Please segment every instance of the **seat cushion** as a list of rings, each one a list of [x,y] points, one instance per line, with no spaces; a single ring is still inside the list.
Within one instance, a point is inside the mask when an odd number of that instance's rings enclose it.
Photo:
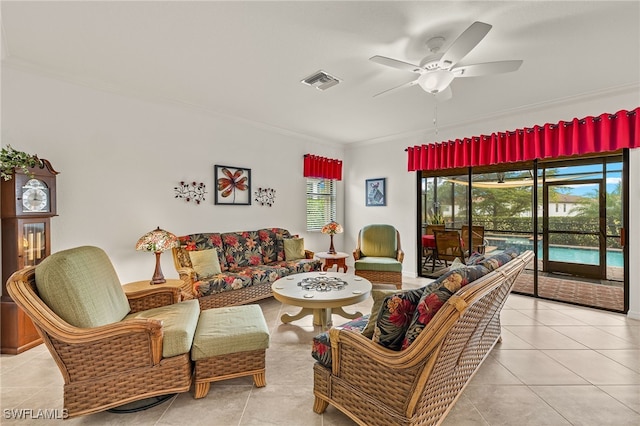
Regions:
[[[264,349],[268,348],[270,338],[267,325],[259,305],[247,305],[208,309],[201,313],[191,351],[191,359],[195,361],[221,355]]]
[[[402,263],[393,258],[385,257],[370,257],[368,256],[355,261],[354,265],[356,270],[377,271],[402,272]]]
[[[331,346],[329,332],[326,331],[317,335],[313,338],[312,349],[312,357],[325,366],[331,369],[332,361]],[[361,332],[367,324],[369,320],[369,315],[364,315],[335,328],[350,330],[357,332]]]
[[[44,259],[36,268],[36,285],[41,299],[59,316],[65,321],[74,326],[84,328],[96,327],[121,321],[131,310],[126,296],[113,266],[106,253],[98,247],[82,246],[55,253]]]
[[[243,275],[237,273],[223,272],[223,273],[197,281],[193,286],[196,297],[201,297],[209,295],[251,286],[253,281],[251,276]]]
[[[125,319],[154,319],[163,321],[163,358],[167,358],[190,352],[199,318],[200,310],[198,301],[194,299],[174,304],[142,311],[127,315]]]

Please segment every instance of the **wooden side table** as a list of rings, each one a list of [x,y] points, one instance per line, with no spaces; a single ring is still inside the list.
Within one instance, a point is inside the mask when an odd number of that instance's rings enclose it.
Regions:
[[[336,271],[339,271],[340,268],[342,268],[344,273],[346,273],[348,269],[345,262],[349,255],[348,253],[338,252],[334,254],[330,254],[327,252],[319,252],[314,255],[320,259],[323,259],[324,261],[323,271],[326,271],[330,268],[336,265]]]
[[[183,281],[179,279],[167,279],[166,283],[158,284],[151,284],[150,280],[138,281],[125,284],[122,286],[125,293],[129,292],[133,292],[152,288],[167,287],[172,287],[181,288],[183,284]]]

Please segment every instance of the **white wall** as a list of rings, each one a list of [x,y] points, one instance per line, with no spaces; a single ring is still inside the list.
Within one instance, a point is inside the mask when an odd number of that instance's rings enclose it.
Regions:
[[[305,237],[306,246],[315,251],[325,251],[329,241],[325,235],[305,233],[305,190],[302,175],[302,155],[311,153],[344,159],[344,181],[338,184],[339,205],[338,220],[344,225],[345,233],[336,237],[336,249],[350,253],[354,249],[358,230],[367,223],[391,223],[399,229],[405,254],[403,273],[410,276],[416,276],[416,175],[406,171],[406,146],[506,130],[638,107],[639,90],[613,93],[523,109],[514,113],[467,123],[440,123],[439,133],[421,132],[342,147],[202,111],[99,91],[9,68],[2,67],[2,143],[49,159],[60,174],[58,178],[58,217],[52,218],[52,250],[56,251],[84,244],[100,245],[110,255],[122,282],[147,279],[153,274],[153,255],[134,251],[135,242],[142,234],[158,226],[177,234],[255,229],[279,225]],[[252,189],[262,186],[277,189],[274,207],[213,205],[213,164],[252,168]],[[632,222],[629,226],[630,262],[630,315],[640,319],[640,238],[634,236],[640,234],[640,149],[631,152],[630,205]],[[207,202],[198,206],[174,199],[173,187],[181,180],[204,182],[209,192]],[[365,207],[365,178],[387,178],[387,205],[383,207]],[[167,252],[161,259],[165,277],[178,277]]]
[[[349,229],[358,230],[363,224],[381,222],[394,224],[400,230],[405,258],[403,265],[403,274],[410,276],[417,276],[416,208],[416,174],[407,172],[405,147],[508,130],[541,124],[600,114],[606,112],[612,113],[622,110],[637,109],[640,91],[626,89],[610,93],[525,108],[515,112],[466,123],[440,123],[437,136],[433,131],[420,132],[348,146],[344,159],[350,164],[346,174],[345,197],[345,226]],[[630,178],[630,212],[631,222],[629,226],[630,262],[630,317],[640,318],[640,265],[638,261],[640,257],[640,148],[631,151]],[[387,177],[388,202],[386,207],[364,207],[364,180],[375,177]],[[355,247],[355,234],[351,232],[345,244]]]
[[[135,251],[136,239],[157,226],[179,235],[197,232],[253,230],[263,227],[283,227],[304,237],[306,248],[317,251],[327,250],[329,244],[327,236],[318,233],[306,234],[305,207],[305,181],[302,177],[303,154],[310,153],[336,158],[343,158],[343,148],[201,111],[104,92],[4,67],[2,77],[2,144],[47,158],[60,173],[57,178],[59,216],[52,218],[52,250],[56,251],[81,245],[95,245],[104,249],[112,260],[122,282],[150,279],[154,269],[155,257],[149,253]],[[251,168],[252,194],[259,187],[276,188],[275,206],[216,206],[213,202],[214,181],[213,172],[214,164]],[[208,192],[206,201],[200,206],[174,198],[174,188],[181,180],[204,182]],[[177,277],[169,252],[162,255],[162,268],[166,278]],[[338,183],[338,195],[342,206],[342,183]],[[337,220],[342,221],[343,210],[339,207]],[[336,244],[341,247],[342,237],[337,235]]]

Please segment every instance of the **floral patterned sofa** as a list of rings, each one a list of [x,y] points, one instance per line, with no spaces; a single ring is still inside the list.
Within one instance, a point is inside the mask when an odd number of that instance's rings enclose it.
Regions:
[[[303,242],[291,235],[288,230],[280,228],[266,228],[261,230],[220,233],[199,233],[179,237],[182,246],[173,249],[174,264],[183,284],[183,299],[198,298],[201,309],[244,304],[272,296],[271,285],[275,280],[290,274],[320,270],[323,262],[313,259],[314,253],[302,247]],[[195,257],[193,252],[201,252],[217,256],[217,268],[214,273],[198,272],[192,261]],[[292,243],[300,247],[297,257],[288,249],[289,259],[285,255],[285,245]]]

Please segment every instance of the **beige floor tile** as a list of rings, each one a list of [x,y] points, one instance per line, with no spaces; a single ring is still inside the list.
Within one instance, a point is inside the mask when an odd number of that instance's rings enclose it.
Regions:
[[[616,314],[587,308],[581,309],[572,308],[570,309],[562,310],[562,312],[587,324],[599,326],[616,325],[624,325],[626,322],[626,317],[622,314]]]
[[[504,326],[503,328],[509,331],[521,339],[530,344],[537,349],[586,349],[585,346],[570,338],[548,327],[512,325],[514,326]]]
[[[619,326],[595,326],[597,328],[631,343],[637,348],[640,349],[640,325],[621,325]]]
[[[493,353],[495,359],[515,376],[524,383],[528,385],[556,385],[579,384],[588,384],[588,382],[558,362],[538,350],[505,350]]]
[[[502,341],[497,343],[494,347],[494,351],[506,350],[517,349],[535,349],[532,345],[523,340],[513,333],[506,327],[503,326],[501,334]]]
[[[558,310],[545,309],[525,310],[520,308],[519,312],[527,316],[532,318],[538,322],[545,325],[586,325],[585,323]]]
[[[238,425],[242,417],[243,412],[254,388],[250,385],[238,386],[229,386],[221,383],[213,383],[209,392],[205,398],[195,400],[190,392],[180,394],[170,406],[164,407],[165,411],[156,424],[160,426],[173,425],[177,426],[186,425],[206,425],[217,426]]]
[[[600,386],[598,387],[640,415],[640,385],[613,385],[611,386]]]
[[[558,412],[573,425],[591,425],[595,426],[608,425],[620,426],[625,425],[640,425],[640,415],[629,408],[602,390],[592,386],[535,386],[530,389]]]
[[[489,425],[466,395],[462,395],[455,404],[454,406],[443,422],[441,426],[487,426]]]
[[[635,345],[632,343],[592,326],[551,326],[552,329],[592,349],[633,349]]]
[[[598,350],[598,352],[615,361],[636,372],[636,373],[640,373],[640,349],[621,349],[617,350]]]
[[[544,350],[543,353],[566,367],[594,385],[613,385],[640,384],[640,375],[632,370],[616,362],[597,352],[588,350]]]
[[[547,425],[567,425],[571,424],[526,386],[505,386],[484,385],[480,386],[469,386],[464,393],[489,425],[521,426],[532,425],[536,426]]]
[[[503,326],[516,325],[540,325],[540,323],[534,319],[524,314],[517,310],[503,310],[501,313],[501,323]]]
[[[314,397],[309,387],[305,387],[285,385],[269,385],[263,388],[254,389],[243,413],[239,426],[257,425],[262,426],[270,425],[277,426],[297,426],[301,425],[322,426],[323,416],[313,412]]]
[[[506,384],[519,385],[523,383],[491,355],[489,355],[482,365],[482,367],[475,375],[469,385],[480,385],[499,384],[504,385]]]

